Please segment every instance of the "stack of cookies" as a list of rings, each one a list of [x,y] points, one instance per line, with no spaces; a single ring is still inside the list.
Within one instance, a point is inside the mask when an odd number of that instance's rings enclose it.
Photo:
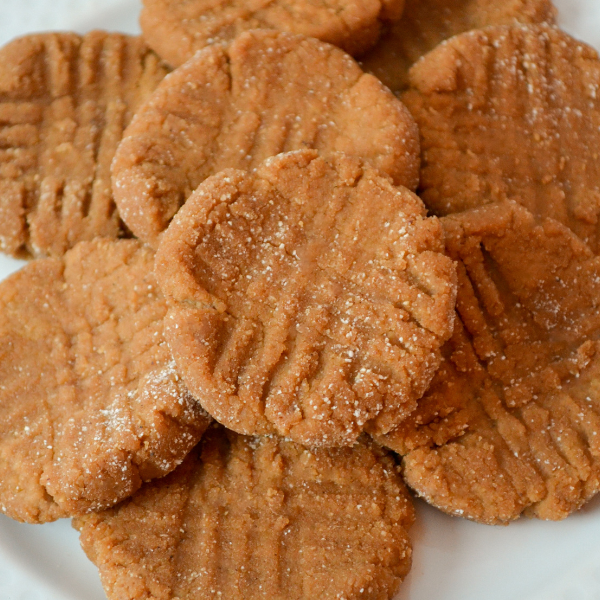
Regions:
[[[555,11],[548,0],[401,0],[318,3],[212,3],[195,0],[144,0],[141,38],[106,32],[38,34],[15,40],[0,50],[0,247],[5,253],[33,260],[0,285],[0,510],[17,521],[40,523],[71,516],[88,557],[97,565],[109,600],[236,598],[391,599],[410,568],[413,509],[409,489],[446,513],[488,524],[507,524],[523,514],[550,520],[566,518],[600,490],[600,111],[600,60],[595,52],[554,27]]]

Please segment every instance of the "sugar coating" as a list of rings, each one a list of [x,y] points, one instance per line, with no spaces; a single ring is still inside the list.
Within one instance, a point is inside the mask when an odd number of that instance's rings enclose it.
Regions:
[[[489,202],[515,200],[539,217],[550,217],[567,225],[597,253],[600,249],[599,226],[600,204],[600,111],[600,62],[596,51],[553,27],[534,25],[491,28],[460,35],[445,43],[411,69],[411,89],[402,96],[421,127],[423,164],[421,171],[422,197],[427,206],[438,215],[460,211]]]
[[[523,513],[543,519],[561,520],[577,509],[600,490],[600,259],[566,227],[553,219],[538,219],[514,202],[503,202],[442,218],[449,255],[458,261],[457,323],[453,336],[443,349],[444,361],[416,412],[395,431],[378,439],[404,456],[404,474],[409,485],[429,502],[448,513],[491,524],[509,522]]]
[[[360,54],[372,46],[378,39],[382,24],[397,20],[402,14],[404,0],[339,0],[315,1],[299,0],[292,4],[279,0],[263,0],[251,3],[239,0],[233,1],[208,2],[204,0],[144,0],[144,5],[140,18],[140,22],[145,39],[157,53],[175,67],[179,66],[208,44],[226,44],[243,32],[254,29],[271,29],[313,37],[337,46],[354,55]]]
[[[72,33],[35,34],[14,40],[0,50],[0,250],[13,255],[60,256],[78,242],[100,236],[115,238],[123,235],[124,231],[113,201],[110,178],[110,165],[123,131],[137,108],[168,72],[159,59],[139,38],[96,31],[82,36]]]
[[[226,168],[253,169],[268,157],[285,151],[313,148],[323,151],[341,151],[364,160],[391,176],[394,182],[415,190],[418,182],[419,152],[418,131],[406,108],[376,78],[365,74],[349,56],[333,46],[306,37],[268,31],[243,33],[226,49],[216,46],[205,48],[187,63],[168,76],[138,113],[126,131],[113,163],[113,191],[122,218],[137,237],[156,247],[161,233],[190,194],[205,178]]]
[[[407,532],[414,520],[414,509],[392,458],[382,449],[363,441],[352,448],[310,450],[275,437],[250,438],[220,429],[209,430],[196,450],[171,475],[145,485],[133,498],[112,509],[76,519],[73,525],[81,531],[81,544],[91,560],[97,565],[108,600],[175,599],[195,600],[225,598],[230,600],[353,599],[386,600],[393,597],[411,565],[411,547]]]
[[[329,162],[310,149],[272,157],[251,173],[229,169],[206,180],[187,201],[164,234],[156,258],[157,279],[170,304],[164,331],[185,384],[211,415],[231,429],[246,434],[276,433],[308,445],[352,445],[363,430],[386,433],[414,409],[440,362],[439,348],[452,332],[456,282],[453,262],[443,255],[443,235],[437,219],[427,217],[420,199],[404,188],[397,188],[378,172],[344,155],[335,155]]]
[[[403,91],[409,86],[408,72],[411,66],[445,40],[466,31],[499,25],[510,25],[516,23],[555,23],[556,10],[549,0],[407,0],[401,20],[389,26],[388,30],[368,53],[361,57],[361,64],[366,71],[374,74],[395,93]]]
[[[132,494],[146,480],[165,475],[176,467],[199,438],[210,421],[180,380],[163,337],[162,321],[168,307],[152,276],[153,252],[134,241],[98,240],[79,244],[62,258],[34,261],[0,285],[0,438],[0,510],[13,518],[29,522],[42,522],[73,514],[105,508]]]

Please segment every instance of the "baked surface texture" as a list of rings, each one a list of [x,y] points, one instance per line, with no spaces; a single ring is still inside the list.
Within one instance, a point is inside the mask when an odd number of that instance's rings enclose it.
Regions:
[[[283,152],[311,148],[324,152],[339,151],[361,158],[391,176],[396,183],[414,190],[418,184],[419,158],[418,131],[406,107],[372,76],[364,74],[350,57],[335,47],[313,39],[268,31],[243,33],[227,50],[216,46],[206,48],[168,77],[138,113],[126,132],[113,163],[113,190],[122,218],[137,237],[156,247],[160,234],[194,189],[207,177],[227,168],[252,169],[268,157]]]
[[[253,2],[221,0],[217,2],[204,0],[145,0],[140,22],[144,36],[148,43],[158,54],[176,68],[210,43],[227,44],[244,31],[256,29],[270,29],[317,38],[337,46],[353,55],[357,55],[372,47],[379,37],[382,25],[396,20],[401,16],[405,0],[300,0],[290,4],[279,0]]]
[[[437,219],[427,217],[423,203],[407,189],[394,187],[386,177],[343,154],[326,161],[313,150],[288,153],[270,158],[252,173],[229,169],[203,182],[176,216],[161,241],[156,261],[157,279],[170,305],[164,331],[185,384],[208,412],[227,427],[245,434],[277,433],[308,445],[352,445],[363,430],[385,434],[414,410],[440,362],[439,348],[452,332],[456,286],[454,263],[444,255],[443,233]]]
[[[411,547],[407,532],[414,519],[414,509],[392,458],[382,449],[363,442],[351,448],[310,450],[275,437],[250,438],[219,428],[209,430],[198,447],[174,473],[146,485],[132,498],[112,509],[78,518],[74,523],[81,533],[81,544],[91,560],[97,565],[108,600],[175,599],[197,600],[221,597],[236,600],[270,599],[391,599],[411,566]]]
[[[580,507],[600,489],[600,343],[600,259],[566,227],[553,219],[538,219],[515,202],[503,202],[442,218],[448,252],[458,263],[457,321],[453,336],[443,349],[444,362],[414,414],[394,432],[377,439],[403,455],[405,481],[430,503],[449,513],[489,524],[510,522],[522,513],[544,519],[561,520]]]
[[[81,242],[61,259],[36,260],[0,284],[0,509],[19,521],[42,522],[91,510],[103,509],[132,494],[146,480],[165,475],[176,467],[197,442],[210,420],[181,382],[163,337],[162,323],[168,307],[152,276],[153,252],[133,240]]]
[[[140,38],[97,31],[82,36],[72,33],[35,34],[14,40],[0,50],[0,250],[13,255],[60,256],[79,241],[90,240],[98,236],[116,238],[124,235],[125,231],[117,213],[111,191],[110,166],[123,132],[139,105],[145,100],[167,73],[167,69]]]
[[[393,91],[397,93],[406,89],[409,85],[408,73],[411,66],[445,40],[466,31],[499,25],[548,23],[554,24],[557,11],[549,0],[407,0],[403,16],[398,22],[391,24],[374,48],[361,57],[361,64],[366,71],[372,73]]]
[[[490,28],[457,36],[430,54],[411,69],[411,89],[402,96],[420,126],[422,144],[421,195],[428,208],[438,215],[453,213],[491,202],[515,200],[537,216],[553,218],[567,225],[597,254],[600,249],[599,228],[600,202],[600,156],[597,151],[600,141],[600,60],[592,48],[551,27],[539,25]]]

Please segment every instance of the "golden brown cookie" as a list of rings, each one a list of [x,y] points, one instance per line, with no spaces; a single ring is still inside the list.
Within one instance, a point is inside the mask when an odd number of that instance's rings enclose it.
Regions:
[[[460,35],[430,54],[411,69],[412,88],[403,97],[421,127],[423,163],[421,177],[422,196],[428,207],[438,214],[448,214],[495,201],[515,200],[539,217],[551,217],[567,225],[597,253],[600,249],[599,227],[600,201],[600,127],[600,61],[594,50],[556,29],[545,26],[515,26],[492,28]]]
[[[414,510],[393,460],[383,449],[361,442],[352,448],[310,450],[275,437],[249,438],[214,427],[179,468],[165,478],[145,485],[133,498],[112,509],[78,518],[73,524],[81,533],[81,543],[89,558],[97,565],[108,600],[172,599],[285,600],[391,599],[411,566],[411,547],[407,532],[414,520]]]
[[[68,515],[105,508],[132,494],[144,480],[160,477],[174,469],[197,442],[209,420],[180,380],[162,335],[162,321],[168,307],[152,276],[153,252],[134,241],[99,240],[81,243],[60,259],[51,258],[34,262],[0,284],[0,510],[20,521],[41,522]]]
[[[498,25],[508,25],[516,23],[554,23],[556,11],[550,0],[406,0],[405,10],[401,19],[396,23],[392,24],[373,49],[361,58],[361,64],[366,71],[374,74],[394,92],[400,92],[407,88],[409,83],[408,70],[418,59],[433,49],[446,39],[469,30]]]
[[[143,34],[148,43],[157,53],[174,67],[180,66],[209,44],[227,44],[244,31],[256,29],[270,29],[317,38],[337,46],[354,55],[360,54],[372,47],[378,39],[382,25],[400,19],[404,5],[404,0],[338,0],[328,1],[299,0],[289,3],[278,0],[251,3],[243,0],[210,2],[203,0],[145,0],[140,19]]]
[[[156,55],[147,48],[140,38],[92,31],[84,36],[68,33],[36,34],[17,39],[0,50],[0,249],[10,254],[60,255],[78,242],[100,236],[115,238],[124,233],[112,198],[110,178],[110,165],[124,129],[138,106],[154,89],[167,72]]]
[[[566,227],[550,218],[537,221],[527,210],[514,203],[497,203],[442,219],[449,255],[458,261],[457,324],[452,338],[443,349],[445,359],[430,388],[413,415],[395,431],[378,439],[403,455],[405,479],[418,494],[446,512],[486,523],[502,523],[517,518],[522,512],[543,519],[562,519],[588,501],[600,488],[600,259]]]
[[[277,433],[307,445],[352,445],[363,430],[385,434],[413,411],[440,362],[439,348],[452,332],[455,295],[455,265],[443,253],[443,235],[437,219],[427,217],[421,200],[404,188],[397,188],[378,172],[342,154],[326,162],[313,150],[282,154],[268,160],[251,173],[229,169],[204,181],[181,209],[164,235],[156,259],[157,279],[170,304],[164,331],[185,384],[211,415],[231,429],[246,434]]]
[[[140,239],[157,247],[159,235],[193,190],[207,177],[227,168],[252,169],[270,156],[287,151],[310,148],[326,151],[341,151],[365,160],[390,175],[396,183],[414,190],[418,182],[419,158],[418,131],[406,108],[372,76],[364,74],[351,58],[338,49],[313,39],[267,31],[242,34],[227,50],[217,46],[207,48],[168,77],[136,116],[126,132],[113,164],[113,189],[123,220]]]

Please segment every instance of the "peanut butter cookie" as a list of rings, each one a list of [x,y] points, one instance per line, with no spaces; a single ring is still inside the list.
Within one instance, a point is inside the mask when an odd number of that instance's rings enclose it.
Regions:
[[[452,332],[456,285],[454,265],[443,253],[443,235],[437,219],[427,217],[420,199],[404,188],[397,188],[377,172],[342,154],[325,161],[313,150],[288,153],[269,159],[251,173],[229,169],[203,182],[176,216],[162,239],[156,261],[157,277],[170,305],[164,331],[186,386],[212,416],[233,430],[248,434],[277,433],[307,445],[352,445],[362,431],[387,433],[411,412],[428,385],[440,361],[439,348]]]
[[[167,72],[158,57],[146,47],[140,38],[96,31],[83,36],[67,33],[36,34],[17,39],[0,50],[0,249],[12,255],[59,256],[78,242],[100,236],[115,238],[123,234],[123,229],[112,198],[110,178],[110,165],[123,131],[139,104],[145,99]]]
[[[80,242],[61,259],[53,258],[36,261],[0,284],[0,510],[20,521],[41,522],[113,505],[138,489],[142,481],[165,475],[176,467],[199,439],[209,420],[179,379],[162,334],[162,321],[168,307],[152,276],[153,252],[132,240]]]
[[[419,495],[446,512],[489,524],[508,522],[523,513],[543,519],[562,519],[577,509],[600,490],[600,259],[565,226],[551,219],[536,220],[527,210],[514,203],[499,203],[443,218],[449,255],[458,261],[459,285],[457,301],[458,321],[452,338],[443,349],[445,359],[430,388],[413,415],[395,431],[377,439],[403,455],[405,480]]]
[[[281,152],[310,148],[326,151],[341,151],[365,160],[391,176],[394,182],[415,190],[418,181],[419,159],[418,131],[407,109],[374,77],[364,74],[350,57],[333,46],[305,37],[266,31],[243,33],[227,50],[217,46],[207,48],[168,77],[138,113],[124,135],[113,165],[113,189],[121,216],[136,236],[156,247],[160,234],[193,190],[207,177],[227,168],[252,169],[265,159]]]
[[[600,250],[600,152],[600,60],[592,48],[551,27],[539,25],[490,28],[457,36],[428,55],[411,69],[411,89],[402,96],[421,127],[423,164],[421,174],[422,199],[436,214],[447,214],[475,207],[488,202],[515,200],[537,216],[553,218],[568,226],[598,254]]]
[[[508,25],[516,23],[554,23],[556,11],[550,0],[406,0],[405,10],[401,19],[389,27],[389,31],[383,35],[374,48],[361,58],[362,65],[365,70],[375,75],[394,92],[400,92],[407,88],[409,83],[408,72],[411,66],[421,57],[450,37],[470,30],[499,25]]]
[[[232,600],[308,600],[361,599],[386,600],[392,598],[411,565],[411,547],[407,532],[414,519],[413,507],[391,456],[372,444],[361,443],[351,448],[309,450],[291,442],[272,437],[250,438],[217,428],[208,431],[197,449],[171,475],[145,485],[134,497],[107,511],[78,518],[74,523],[81,533],[81,544],[91,560],[98,566],[108,600],[139,600],[149,598],[199,600],[221,598]]]
[[[248,2],[244,0],[209,2],[205,0],[145,0],[140,20],[144,37],[152,48],[174,67],[180,66],[197,52],[209,44],[230,42],[242,32],[254,29],[271,29],[313,37],[340,47],[351,54],[358,55],[373,46],[379,37],[382,24],[400,19],[405,0],[332,0],[326,1],[298,0],[292,3],[279,0]]]

